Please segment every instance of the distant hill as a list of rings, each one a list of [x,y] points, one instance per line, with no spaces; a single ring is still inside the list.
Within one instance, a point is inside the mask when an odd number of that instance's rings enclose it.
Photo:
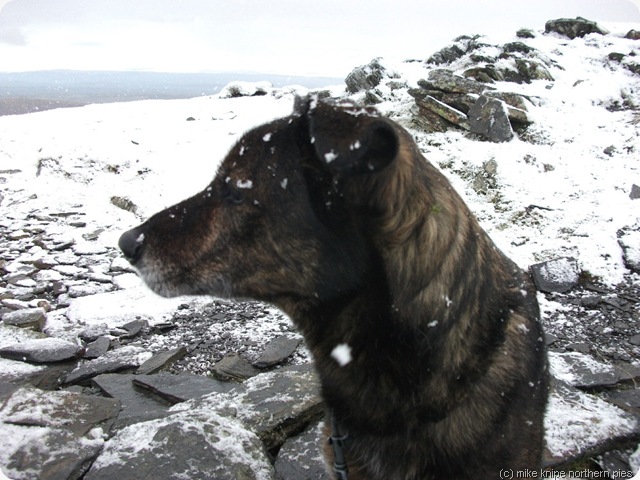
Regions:
[[[94,103],[122,102],[149,99],[177,99],[213,95],[231,81],[258,81],[267,80],[277,87],[296,84],[311,88],[342,83],[342,79],[325,77],[305,77],[262,74],[128,72],[55,70],[47,71],[8,73],[0,73],[0,115],[20,114],[55,108],[78,106]]]

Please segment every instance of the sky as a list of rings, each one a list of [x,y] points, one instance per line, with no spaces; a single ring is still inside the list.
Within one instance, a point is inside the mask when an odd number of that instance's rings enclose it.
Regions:
[[[481,34],[509,38],[521,27],[543,30],[546,21],[555,18],[580,16],[600,22],[640,23],[640,0],[541,0],[523,2],[511,0],[443,0],[436,2],[420,0],[202,0],[0,0],[0,71],[25,71],[58,69],[193,72],[250,72],[292,75],[344,77],[351,69],[376,57],[396,59],[424,59],[462,34]]]

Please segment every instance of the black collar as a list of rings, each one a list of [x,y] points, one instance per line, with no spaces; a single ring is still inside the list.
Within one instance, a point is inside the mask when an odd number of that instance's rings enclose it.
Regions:
[[[334,463],[333,467],[337,480],[348,480],[348,469],[344,453],[344,445],[350,440],[349,433],[342,433],[334,412],[330,410],[331,422],[331,435],[329,439],[329,444],[332,446],[334,454]]]

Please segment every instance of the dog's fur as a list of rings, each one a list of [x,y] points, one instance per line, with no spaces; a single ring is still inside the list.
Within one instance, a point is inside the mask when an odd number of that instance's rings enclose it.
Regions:
[[[313,354],[326,404],[350,438],[344,447],[351,480],[497,479],[501,469],[539,468],[543,443],[543,419],[547,395],[547,366],[536,295],[527,275],[497,249],[443,175],[423,158],[410,135],[398,125],[368,109],[310,98],[298,100],[293,115],[250,130],[231,150],[208,189],[156,215],[121,237],[120,246],[149,286],[160,295],[198,294],[259,299],[275,304],[292,317]],[[341,343],[351,347],[351,361],[342,367],[331,354]]]

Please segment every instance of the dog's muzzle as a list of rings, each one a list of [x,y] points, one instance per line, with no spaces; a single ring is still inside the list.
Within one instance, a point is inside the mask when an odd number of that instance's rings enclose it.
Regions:
[[[139,227],[137,227],[122,234],[118,242],[119,247],[127,259],[131,264],[135,264],[141,257],[144,249],[144,242],[145,238],[144,234]]]

